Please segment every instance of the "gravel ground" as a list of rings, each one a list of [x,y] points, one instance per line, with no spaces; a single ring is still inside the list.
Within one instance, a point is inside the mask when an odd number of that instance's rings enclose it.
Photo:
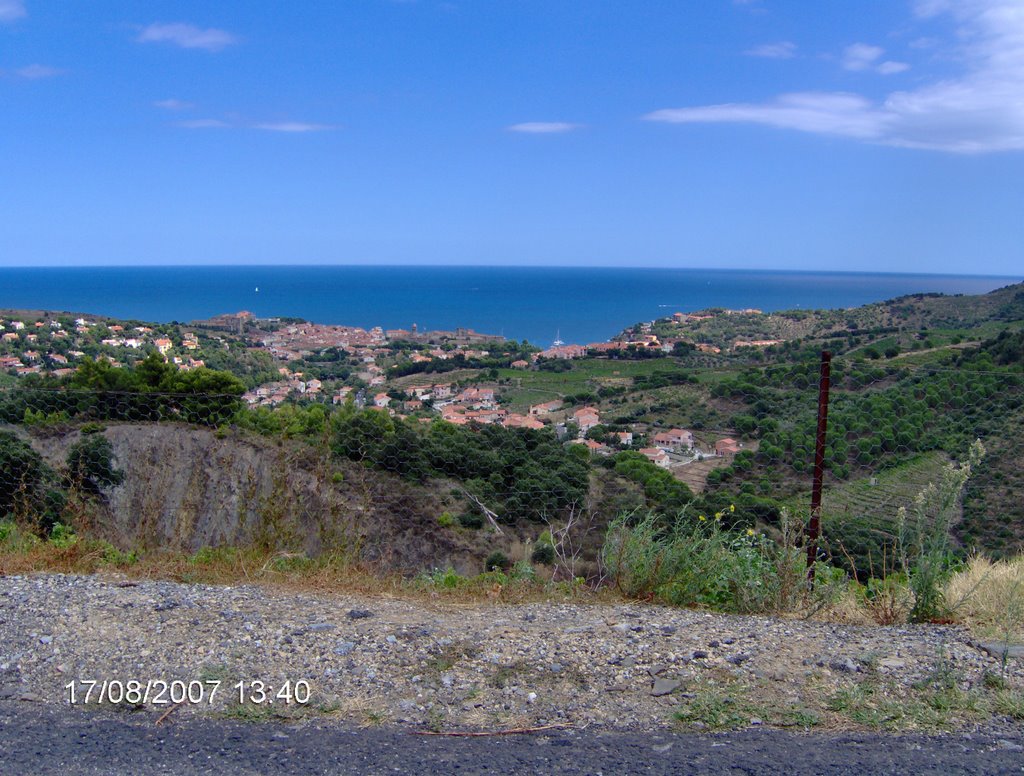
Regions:
[[[102,700],[117,700],[118,682],[149,684],[148,707],[167,707],[191,682],[194,696],[175,715],[225,713],[257,717],[291,715],[316,709],[359,724],[385,722],[441,729],[492,729],[557,724],[643,730],[673,726],[672,713],[686,696],[709,686],[736,685],[793,708],[810,707],[822,688],[851,687],[868,678],[896,688],[911,686],[943,668],[965,684],[978,683],[985,669],[996,670],[998,660],[976,645],[962,628],[928,626],[880,628],[717,614],[642,605],[525,604],[462,607],[405,600],[305,595],[253,587],[190,586],[168,582],[128,582],[89,576],[37,575],[0,578],[0,697],[69,705],[72,682],[77,706],[95,705],[104,680],[113,681]],[[293,696],[299,682],[309,683],[310,703],[301,707]],[[1010,660],[1011,682],[1024,680],[1023,661]],[[87,704],[84,695],[91,681],[99,682]],[[161,698],[159,681],[169,685]],[[221,682],[211,701],[213,682]]]

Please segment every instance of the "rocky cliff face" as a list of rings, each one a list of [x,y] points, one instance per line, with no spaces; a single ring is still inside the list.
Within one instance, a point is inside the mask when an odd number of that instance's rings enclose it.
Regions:
[[[112,443],[118,467],[126,473],[123,484],[104,493],[104,504],[97,510],[93,532],[124,548],[167,549],[193,552],[204,546],[253,545],[317,555],[326,551],[351,553],[354,558],[389,570],[410,571],[450,565],[459,570],[477,570],[479,553],[471,540],[438,526],[436,517],[444,510],[434,491],[347,461],[332,460],[326,450],[318,451],[306,445],[174,424],[111,424],[103,433]],[[80,437],[77,431],[32,436],[31,443],[56,467],[63,462],[68,447]]]

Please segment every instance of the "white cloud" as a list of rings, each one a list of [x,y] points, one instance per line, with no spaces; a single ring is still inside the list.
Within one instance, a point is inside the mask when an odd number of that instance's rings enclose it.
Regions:
[[[884,61],[875,68],[875,71],[883,75],[889,75],[904,72],[910,68],[909,64],[903,62],[893,61]]]
[[[188,110],[196,107],[194,103],[173,98],[155,101],[154,100],[153,106],[166,110],[175,111]]]
[[[856,43],[849,46],[844,50],[841,62],[843,68],[850,71],[859,72],[869,70],[884,75],[890,75],[906,71],[911,66],[907,63],[889,60],[878,62],[884,53],[884,49],[880,47],[861,43]]]
[[[790,41],[777,42],[779,43],[764,44],[754,47],[744,52],[748,56],[776,59],[788,59],[793,58],[796,54],[796,45]]]
[[[755,105],[739,103],[722,104],[693,108],[659,110],[647,115],[644,119],[673,123],[744,122],[760,123],[777,127],[868,139],[878,138],[879,117],[872,109],[869,101],[859,95],[842,93],[795,93],[783,95],[770,104]]]
[[[235,118],[226,119],[202,118],[175,122],[176,126],[189,129],[247,128],[286,133],[303,133],[333,130],[339,128],[335,125],[292,121],[276,122],[250,122]]]
[[[26,79],[35,80],[53,77],[63,74],[65,71],[61,69],[38,64],[32,64],[12,71],[17,76]]]
[[[11,22],[27,16],[23,0],[0,0],[0,23]]]
[[[919,16],[951,15],[956,23],[963,73],[910,90],[892,92],[879,102],[857,94],[809,92],[783,95],[765,103],[738,103],[654,111],[644,119],[678,123],[738,122],[751,123],[845,137],[888,145],[964,153],[1024,150],[1024,101],[1020,84],[1024,82],[1024,5],[1017,0],[929,0],[915,4]],[[876,62],[879,57],[870,46],[859,52],[861,61]]]
[[[177,126],[190,129],[229,128],[231,125],[224,121],[217,119],[210,119],[202,119],[188,120],[177,122]]]
[[[301,133],[323,131],[336,129],[335,126],[325,124],[288,121],[284,122],[280,122],[258,123],[253,125],[256,129],[279,132],[294,133]]]
[[[213,28],[202,29],[190,24],[180,23],[171,23],[167,24],[155,23],[144,28],[136,39],[140,42],[166,42],[185,48],[198,48],[213,52],[219,51],[238,42],[238,37],[226,31]]]
[[[876,46],[860,43],[856,43],[847,47],[844,51],[842,61],[842,65],[844,69],[852,71],[863,71],[873,66],[874,62],[880,58],[885,50]]]
[[[531,134],[544,134],[565,133],[576,129],[581,126],[577,124],[564,122],[526,122],[513,125],[506,127],[508,131]]]

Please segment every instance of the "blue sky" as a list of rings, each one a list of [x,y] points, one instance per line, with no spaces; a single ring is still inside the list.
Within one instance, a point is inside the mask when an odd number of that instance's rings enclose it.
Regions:
[[[1024,5],[1020,0],[635,0],[312,0],[233,3],[89,0],[0,0],[0,265],[336,263],[656,266],[1021,274],[1024,231]]]

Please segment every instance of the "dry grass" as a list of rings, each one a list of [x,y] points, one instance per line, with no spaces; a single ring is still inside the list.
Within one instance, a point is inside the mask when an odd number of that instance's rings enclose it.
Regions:
[[[230,585],[253,584],[296,592],[382,596],[392,596],[439,603],[474,605],[490,603],[514,604],[548,601],[596,602],[610,600],[607,593],[592,591],[583,586],[551,582],[541,577],[534,579],[520,578],[496,572],[466,578],[449,571],[410,577],[369,568],[344,555],[325,555],[312,559],[300,554],[269,551],[256,548],[205,548],[192,555],[179,552],[152,552],[136,557],[119,552],[107,542],[80,537],[68,546],[63,547],[22,534],[0,542],[0,576],[37,573],[102,574],[130,580],[171,580],[188,584]]]
[[[946,602],[953,610],[957,618],[969,626],[980,635],[997,638],[1012,642],[1024,642],[1024,553],[1013,559],[994,562],[980,556],[972,558],[965,569],[954,576],[947,585],[945,591]]]

